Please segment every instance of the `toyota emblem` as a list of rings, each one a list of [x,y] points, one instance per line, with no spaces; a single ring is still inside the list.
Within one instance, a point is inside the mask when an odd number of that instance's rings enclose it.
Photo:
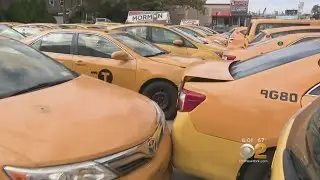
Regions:
[[[154,154],[157,150],[157,142],[154,138],[150,138],[148,142],[149,153],[152,154]]]

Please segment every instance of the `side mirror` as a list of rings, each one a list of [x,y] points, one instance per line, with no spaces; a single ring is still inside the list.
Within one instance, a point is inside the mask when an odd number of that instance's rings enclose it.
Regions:
[[[174,40],[173,43],[174,45],[179,46],[183,46],[183,41],[181,40]]]
[[[117,52],[113,52],[111,56],[112,60],[113,59],[119,60],[126,61],[130,60],[129,56],[126,52],[122,51],[115,51]]]

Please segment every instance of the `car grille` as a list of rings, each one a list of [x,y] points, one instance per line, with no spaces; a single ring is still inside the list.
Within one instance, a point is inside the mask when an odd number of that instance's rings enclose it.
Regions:
[[[150,158],[142,158],[140,159],[134,160],[134,161],[129,163],[116,168],[116,171],[122,174],[123,175],[125,175],[133,171],[146,164],[150,161]]]

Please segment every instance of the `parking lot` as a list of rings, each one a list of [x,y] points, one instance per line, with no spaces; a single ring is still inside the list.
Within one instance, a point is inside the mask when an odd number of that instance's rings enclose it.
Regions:
[[[113,1],[87,0],[76,1],[64,0],[0,1],[0,169],[0,179],[23,180],[67,180],[71,179],[110,180],[120,179],[137,180],[199,180],[203,179],[226,180],[294,180],[298,177],[302,180],[319,180],[320,152],[318,147],[320,139],[320,5],[313,1],[283,0],[275,7],[273,0],[229,0],[225,2],[194,0],[177,1],[171,0],[134,1],[122,0]]]

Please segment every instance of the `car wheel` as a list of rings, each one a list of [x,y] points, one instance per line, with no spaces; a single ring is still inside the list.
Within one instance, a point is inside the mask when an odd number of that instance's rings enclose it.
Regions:
[[[155,81],[157,82],[153,82],[145,87],[142,91],[141,93],[157,103],[159,106],[164,112],[167,120],[171,120],[175,118],[177,110],[176,107],[178,92],[177,93],[177,88],[168,82],[162,81]]]
[[[266,161],[264,160],[259,160],[265,162],[252,162],[244,164],[241,171],[240,170],[240,174],[237,179],[238,180],[270,180],[271,176],[271,166],[274,154],[275,151],[270,149],[266,153],[267,157]],[[250,159],[253,160],[258,160],[256,159]]]

